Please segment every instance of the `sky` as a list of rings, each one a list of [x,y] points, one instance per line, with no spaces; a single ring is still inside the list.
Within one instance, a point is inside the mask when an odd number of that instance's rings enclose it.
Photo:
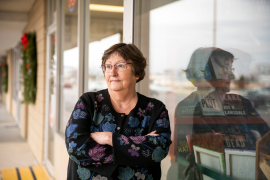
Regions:
[[[89,43],[89,49],[88,47],[89,53],[89,70],[91,66],[91,70],[93,71],[102,72],[101,67],[100,69],[101,63],[101,58],[103,54],[104,50],[108,49],[112,45],[120,42],[120,34],[118,33],[113,35],[100,40],[101,41],[96,41]],[[78,55],[79,57],[78,47],[77,47],[64,51],[64,68],[67,68],[78,69]]]
[[[214,0],[181,0],[157,8],[150,11],[150,52],[149,56],[150,62],[150,73],[154,74],[163,73],[167,70],[178,72],[186,68],[192,53],[199,47],[209,47],[214,46]],[[240,0],[218,0],[216,6],[216,23],[215,46],[227,50],[233,49],[234,56],[243,60],[243,54],[249,54],[252,60],[251,66],[259,62],[266,62],[270,63],[269,59],[270,55],[270,38],[269,34],[270,28],[270,1]]]

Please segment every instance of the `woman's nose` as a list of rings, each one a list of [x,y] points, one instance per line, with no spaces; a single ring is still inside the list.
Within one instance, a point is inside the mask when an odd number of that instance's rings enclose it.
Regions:
[[[232,71],[229,75],[229,79],[233,80],[234,78],[235,80],[235,76],[233,72]]]
[[[115,67],[114,65],[110,72],[111,77],[112,76],[115,76],[117,73],[117,69],[116,71]]]

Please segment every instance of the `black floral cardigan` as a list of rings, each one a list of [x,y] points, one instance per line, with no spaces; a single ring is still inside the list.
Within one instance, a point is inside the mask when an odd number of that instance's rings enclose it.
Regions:
[[[82,95],[76,104],[67,125],[65,135],[66,147],[70,158],[69,160],[67,180],[103,180],[110,179],[133,180],[137,179],[148,180],[156,180],[161,178],[161,171],[160,164],[161,160],[165,158],[168,153],[171,142],[170,137],[171,136],[169,119],[167,110],[164,104],[158,100],[146,97],[138,93],[138,101],[134,109],[127,115],[115,111],[111,103],[108,89],[95,92],[89,92]],[[95,142],[89,135],[94,132],[113,132],[112,138],[113,146],[107,145],[101,145]],[[144,136],[156,129],[158,136]]]

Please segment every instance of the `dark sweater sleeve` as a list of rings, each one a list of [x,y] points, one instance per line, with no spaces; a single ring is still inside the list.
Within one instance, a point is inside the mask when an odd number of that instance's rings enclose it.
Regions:
[[[90,136],[90,134],[93,129],[91,125],[93,124],[92,119],[93,119],[93,115],[87,112],[86,108],[92,108],[90,107],[86,107],[82,101],[82,96],[76,104],[67,125],[65,133],[65,138],[66,146],[70,159],[77,163],[78,165],[85,166],[93,165],[96,167],[102,166],[106,164],[111,164],[113,155],[112,154],[112,147],[108,145],[101,145],[95,142]],[[95,113],[94,114],[95,117]]]
[[[145,127],[149,126],[148,134],[149,133],[156,130],[156,132],[160,136],[125,136],[121,134],[113,133],[113,155],[114,163],[119,165],[140,166],[152,166],[159,165],[162,159],[164,159],[168,153],[171,142],[171,138],[170,123],[167,110],[164,104],[162,104],[157,111],[153,114],[151,118],[149,116],[149,122],[146,117],[142,122]]]

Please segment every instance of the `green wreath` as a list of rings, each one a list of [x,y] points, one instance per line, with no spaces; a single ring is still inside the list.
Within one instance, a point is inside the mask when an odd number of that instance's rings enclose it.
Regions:
[[[8,91],[8,65],[6,63],[2,63],[2,87],[4,92],[7,93]]]
[[[22,51],[22,55],[23,62],[21,68],[22,75],[24,88],[23,97],[24,95],[24,103],[31,104],[29,103],[35,104],[37,88],[37,57],[36,38],[36,34],[34,33],[24,33],[23,37],[21,38],[21,42],[23,46]]]

